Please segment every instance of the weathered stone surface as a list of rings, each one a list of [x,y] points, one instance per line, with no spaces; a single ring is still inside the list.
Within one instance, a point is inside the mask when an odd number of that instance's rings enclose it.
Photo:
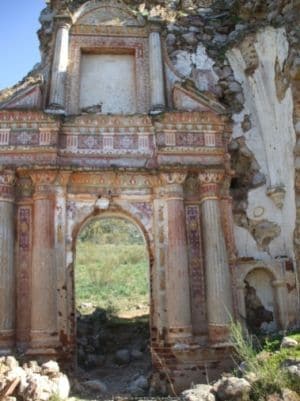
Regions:
[[[10,388],[10,395],[14,395],[23,400],[30,401],[47,401],[52,397],[56,396],[63,400],[67,399],[69,397],[70,389],[70,384],[67,376],[60,372],[60,368],[56,362],[50,361],[46,362],[40,367],[35,360],[21,367],[16,359],[12,356],[8,356],[0,361],[0,376],[1,390],[5,388],[9,383],[16,383],[17,384]]]
[[[107,386],[105,383],[100,380],[89,380],[85,382],[84,381],[84,386],[93,391],[97,392],[101,394],[105,394],[107,391]]]
[[[231,376],[232,377],[224,377],[220,380],[215,383],[213,387],[213,390],[216,395],[218,400],[223,401],[236,400],[245,401],[249,400],[249,394],[251,389],[251,385],[248,381],[244,379]]]
[[[115,359],[116,363],[121,365],[128,364],[130,361],[130,354],[129,350],[125,349],[123,349],[118,351],[117,351],[115,355]]]
[[[289,337],[284,337],[282,340],[281,344],[281,348],[294,348],[298,346],[299,345],[297,341],[297,340],[294,339]]]
[[[192,388],[183,392],[182,396],[185,401],[215,401],[215,397],[213,393],[212,392],[212,386],[203,384],[201,385],[196,385]]]

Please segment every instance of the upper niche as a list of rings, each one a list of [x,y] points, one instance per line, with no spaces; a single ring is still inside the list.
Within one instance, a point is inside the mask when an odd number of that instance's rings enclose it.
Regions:
[[[149,48],[149,32],[145,26],[143,18],[136,17],[128,8],[118,1],[101,2],[91,1],[83,5],[74,16],[74,23],[70,30],[68,59],[71,61],[68,66],[68,71],[66,83],[66,114],[77,114],[81,112],[94,112],[106,114],[124,114],[147,113],[150,108]]]
[[[135,59],[133,54],[83,54],[81,58],[81,64],[80,107],[83,110],[96,106],[103,113],[114,113],[131,114],[136,112],[136,99],[135,76]]]

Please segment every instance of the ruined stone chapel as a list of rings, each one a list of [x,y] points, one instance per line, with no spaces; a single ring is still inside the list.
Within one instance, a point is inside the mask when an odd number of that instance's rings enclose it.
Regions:
[[[74,273],[77,237],[84,226],[93,219],[105,216],[118,216],[133,222],[143,233],[149,254],[151,347],[153,370],[167,369],[172,381],[181,388],[225,368],[230,361],[231,347],[229,329],[231,319],[239,319],[244,327],[250,324],[251,289],[260,300],[262,308],[270,313],[268,320],[257,323],[263,330],[284,330],[299,323],[299,289],[297,279],[297,191],[295,187],[296,164],[295,157],[297,115],[293,103],[298,81],[289,82],[283,89],[275,69],[282,73],[288,50],[288,40],[283,28],[268,27],[236,43],[226,54],[227,64],[221,68],[232,73],[231,89],[238,85],[244,94],[243,109],[235,113],[219,97],[217,68],[200,41],[192,43],[192,34],[196,35],[200,28],[182,31],[191,46],[174,49],[175,21],[164,23],[154,15],[147,15],[128,1],[76,1],[50,0],[41,16],[42,28],[40,32],[42,63],[24,80],[11,89],[0,93],[0,346],[2,352],[18,349],[30,356],[46,356],[72,362],[76,353],[76,337]],[[257,183],[248,186],[241,183],[244,177]],[[197,16],[190,15],[187,5],[187,16],[192,26]],[[243,160],[247,160],[245,172],[239,171]],[[271,71],[262,80],[267,67]]]

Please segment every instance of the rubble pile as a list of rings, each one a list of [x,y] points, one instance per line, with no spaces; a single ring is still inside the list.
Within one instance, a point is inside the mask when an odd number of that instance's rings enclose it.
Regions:
[[[47,401],[56,398],[63,400],[68,398],[70,390],[70,384],[67,376],[61,372],[58,363],[54,361],[49,361],[40,365],[35,361],[31,361],[20,366],[19,362],[12,356],[0,357],[0,399],[8,401],[22,400],[27,401]]]

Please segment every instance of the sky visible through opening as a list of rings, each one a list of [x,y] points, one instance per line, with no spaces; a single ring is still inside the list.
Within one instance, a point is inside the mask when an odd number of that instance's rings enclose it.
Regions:
[[[0,90],[13,85],[20,81],[33,67],[36,63],[40,62],[40,57],[38,37],[36,33],[40,27],[39,18],[40,12],[46,5],[45,0],[0,0],[0,52],[1,56],[0,69]]]

